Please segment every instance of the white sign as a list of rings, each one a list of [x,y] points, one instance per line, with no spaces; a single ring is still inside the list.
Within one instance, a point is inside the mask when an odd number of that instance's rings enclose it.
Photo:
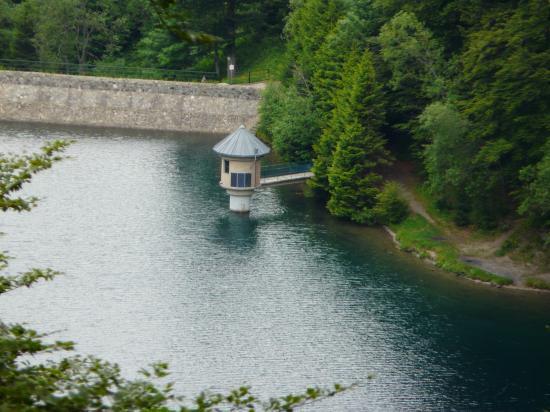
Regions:
[[[232,64],[229,65],[229,70],[232,71],[234,71],[234,65]]]

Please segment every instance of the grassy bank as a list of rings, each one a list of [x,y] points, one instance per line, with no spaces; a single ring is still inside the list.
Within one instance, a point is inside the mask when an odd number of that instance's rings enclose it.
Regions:
[[[492,274],[481,269],[470,266],[459,259],[460,253],[456,247],[447,241],[442,231],[437,228],[420,215],[412,214],[400,224],[392,225],[389,228],[395,233],[396,239],[401,249],[413,253],[424,259],[432,261],[436,266],[446,270],[471,279],[487,282],[500,286],[513,284],[512,280],[504,277]]]
[[[525,281],[525,285],[532,288],[546,290],[550,290],[550,283],[540,278],[528,277]]]

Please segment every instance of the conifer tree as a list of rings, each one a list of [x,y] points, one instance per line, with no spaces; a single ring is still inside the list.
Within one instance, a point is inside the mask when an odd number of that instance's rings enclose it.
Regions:
[[[314,66],[314,57],[316,52],[324,41],[326,35],[333,30],[338,20],[345,12],[344,2],[340,0],[294,0],[290,2],[291,12],[288,17],[284,31],[288,41],[288,51],[303,79],[308,80],[313,72]]]
[[[380,88],[376,81],[372,55],[368,50],[358,56],[353,52],[342,83],[342,89],[349,92],[340,94],[336,102],[336,110],[342,114],[339,125],[340,131],[335,137],[337,139],[332,161],[328,171],[328,186],[330,198],[327,205],[331,213],[337,216],[346,217],[361,223],[373,223],[376,217],[374,209],[382,178],[378,172],[379,166],[390,163],[390,155],[385,146],[386,142],[379,130],[384,123],[384,113],[382,107]]]
[[[314,71],[311,79],[315,100],[316,107],[322,120],[329,121],[334,105],[335,93],[338,89],[338,84],[341,79],[343,72],[343,67],[351,51],[355,48],[363,48],[366,40],[362,30],[364,23],[354,13],[349,13],[348,15],[340,19],[333,30],[327,35],[324,42],[316,53],[314,58],[315,64]]]
[[[330,115],[330,119],[325,127],[318,143],[314,146],[315,156],[312,169],[314,176],[308,183],[314,189],[328,193],[329,189],[328,178],[328,170],[332,162],[332,156],[339,136],[343,134],[346,122],[350,117],[348,113],[349,106],[341,103],[351,99],[352,90],[349,86],[349,79],[351,79],[359,63],[359,53],[355,50],[347,56],[347,59],[342,70],[342,78],[335,81],[335,88],[334,106],[331,111]]]

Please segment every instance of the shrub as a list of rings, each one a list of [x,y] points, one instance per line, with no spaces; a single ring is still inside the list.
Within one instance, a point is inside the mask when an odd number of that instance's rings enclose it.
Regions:
[[[313,108],[313,103],[311,97],[303,95],[294,87],[287,87],[277,84],[272,84],[265,90],[260,108],[260,123],[258,129],[260,136],[270,139],[276,152],[286,161],[306,161],[311,159],[312,145],[318,138],[320,134],[319,117]]]
[[[514,250],[518,248],[519,244],[517,239],[513,237],[506,239],[501,246],[495,253],[496,256],[503,256]]]
[[[284,87],[278,83],[270,83],[263,92],[259,112],[260,117],[257,129],[257,134],[264,139],[271,141],[272,139],[272,130],[275,120],[281,116],[285,91]]]
[[[375,208],[375,214],[378,221],[383,224],[397,224],[403,221],[409,215],[409,209],[407,201],[402,196],[398,184],[394,182],[387,182],[383,189],[377,196],[377,204]]]

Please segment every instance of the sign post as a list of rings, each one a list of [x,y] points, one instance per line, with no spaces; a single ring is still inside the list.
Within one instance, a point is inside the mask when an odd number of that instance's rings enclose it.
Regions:
[[[229,83],[232,84],[236,70],[236,66],[231,56],[228,56],[227,59],[227,72]]]

